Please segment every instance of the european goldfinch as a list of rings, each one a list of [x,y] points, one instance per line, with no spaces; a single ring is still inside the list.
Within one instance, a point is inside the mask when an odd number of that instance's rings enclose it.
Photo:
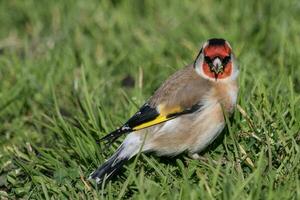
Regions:
[[[125,139],[114,154],[102,165],[90,175],[90,179],[95,179],[97,183],[101,183],[105,179],[112,177],[128,160],[140,152],[155,152],[159,155],[172,156],[185,152],[195,156],[212,142],[224,128],[225,124],[224,111],[228,114],[232,113],[236,104],[238,89],[237,83],[238,69],[232,49],[230,45],[226,40],[213,38],[205,42],[193,64],[189,65],[175,73],[167,80],[162,85],[146,103],[121,127],[101,139],[111,143],[123,135],[127,135]]]

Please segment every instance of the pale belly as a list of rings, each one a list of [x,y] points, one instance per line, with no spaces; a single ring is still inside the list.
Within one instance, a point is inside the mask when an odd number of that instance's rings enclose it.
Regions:
[[[163,125],[152,130],[147,134],[144,146],[144,151],[154,151],[161,155],[176,155],[182,152],[187,151],[191,153],[199,152],[209,145],[219,134],[223,130],[224,126],[224,119],[221,107],[219,104],[215,104],[215,105],[208,107],[201,111],[197,113],[192,114],[177,118],[173,120],[167,122]]]

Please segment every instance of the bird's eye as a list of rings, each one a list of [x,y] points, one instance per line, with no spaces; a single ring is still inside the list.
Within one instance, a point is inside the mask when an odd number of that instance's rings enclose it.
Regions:
[[[222,63],[224,66],[231,60],[231,56],[226,56],[222,61]]]
[[[211,57],[205,56],[204,59],[207,64],[211,64],[212,62],[213,61],[209,58]]]

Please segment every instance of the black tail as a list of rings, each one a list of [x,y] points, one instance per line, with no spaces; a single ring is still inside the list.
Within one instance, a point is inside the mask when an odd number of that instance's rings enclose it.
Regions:
[[[123,128],[124,126],[108,134],[100,139],[100,142],[105,141],[106,141],[106,144],[108,148],[111,144],[112,144],[120,137],[124,134],[129,132],[132,130],[130,129],[125,129]]]
[[[105,179],[106,181],[108,180],[118,173],[118,172],[122,167],[128,160],[127,156],[126,158],[122,157],[119,156],[121,151],[122,151],[122,147],[120,147],[114,155],[107,161],[103,164],[96,170],[92,173],[90,175],[89,179],[93,179],[96,180],[97,184],[99,184],[103,182]]]

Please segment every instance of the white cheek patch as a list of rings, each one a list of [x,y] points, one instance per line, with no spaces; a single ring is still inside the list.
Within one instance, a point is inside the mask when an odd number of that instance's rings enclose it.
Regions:
[[[201,77],[205,78],[204,75],[203,70],[201,66],[202,65],[198,66],[195,66],[195,69],[198,75],[203,76]]]
[[[203,71],[203,66],[202,68],[203,64],[203,59],[204,59],[203,55],[200,55],[195,62],[194,67],[197,73],[204,78],[206,78],[206,76]]]

